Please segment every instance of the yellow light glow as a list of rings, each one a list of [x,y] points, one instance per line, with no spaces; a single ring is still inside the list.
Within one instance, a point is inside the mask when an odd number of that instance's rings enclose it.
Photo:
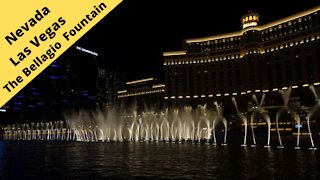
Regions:
[[[158,88],[165,87],[165,84],[160,84],[156,85],[153,85],[152,88]]]
[[[169,56],[182,55],[186,55],[186,51],[174,51],[170,52],[165,52],[164,51],[163,56]]]
[[[236,38],[237,36],[241,36],[242,34],[242,32],[234,32],[232,33],[223,34],[219,35],[216,35],[208,37],[199,38],[191,39],[187,39],[186,41],[187,43],[202,42],[207,41],[220,39],[227,38]]]
[[[117,94],[122,94],[127,92],[127,90],[122,90],[117,92],[119,93]]]
[[[123,93],[118,95],[118,98],[122,98],[136,96],[144,95],[148,94],[161,93],[165,92],[165,90],[163,89],[159,89],[161,90],[152,90],[146,91],[136,92],[128,93],[130,92]]]
[[[149,78],[145,79],[137,80],[134,81],[126,82],[127,85],[139,83],[143,82],[150,81],[154,80],[154,78]]]

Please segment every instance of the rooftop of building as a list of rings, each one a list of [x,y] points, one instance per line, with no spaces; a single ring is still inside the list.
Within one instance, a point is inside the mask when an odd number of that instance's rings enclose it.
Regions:
[[[320,12],[320,5],[319,5],[309,9],[292,15],[270,22],[262,25],[256,24],[251,26],[245,27],[241,30],[239,31],[221,34],[211,36],[195,38],[187,39],[183,41],[188,44],[195,43],[205,42],[210,41],[222,39],[232,38],[236,38],[241,36],[247,31],[252,30],[256,30],[260,31],[289,22],[314,13],[318,13],[319,10]],[[166,56],[185,55],[187,52],[183,50],[179,51],[175,51],[165,52],[164,51],[163,56]],[[250,12],[243,16],[240,20],[244,23],[242,18],[249,14],[253,14],[256,15],[257,20],[258,20],[260,16],[256,13]]]

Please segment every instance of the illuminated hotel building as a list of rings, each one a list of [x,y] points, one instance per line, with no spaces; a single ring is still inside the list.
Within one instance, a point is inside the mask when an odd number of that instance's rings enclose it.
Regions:
[[[125,84],[118,92],[118,98],[120,105],[124,105],[125,107],[129,107],[129,108],[135,105],[138,109],[138,111],[143,111],[145,107],[152,108],[156,110],[161,110],[163,107],[163,101],[165,93],[165,85],[161,83],[158,79],[154,78],[145,78],[147,79],[143,79],[127,82]]]
[[[260,15],[250,12],[241,18],[242,30],[236,32],[207,37],[185,40],[183,44],[183,50],[179,51],[163,53],[164,59],[166,93],[165,100],[169,105],[173,105],[211,102],[215,99],[227,99],[223,97],[247,97],[252,96],[252,93],[263,93],[274,94],[282,89],[287,89],[290,85],[294,89],[306,89],[310,85],[320,85],[320,6],[273,22],[262,25],[259,24]],[[278,101],[282,103],[280,96]]]

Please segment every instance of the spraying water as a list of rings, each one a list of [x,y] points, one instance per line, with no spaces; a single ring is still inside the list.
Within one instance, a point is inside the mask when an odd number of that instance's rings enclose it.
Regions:
[[[292,89],[290,86],[287,90],[279,90],[280,95],[281,94],[284,104],[284,106],[278,110],[278,112],[276,114],[276,125],[277,133],[279,144],[278,148],[282,148],[284,147],[282,143],[281,136],[279,128],[279,120],[282,114],[286,113],[290,113],[292,117],[294,117],[293,112],[289,110],[289,106],[288,105]]]
[[[245,116],[242,114],[240,112],[238,108],[238,105],[236,100],[235,97],[232,97],[232,101],[235,107],[237,113],[239,117],[240,117],[244,124],[244,129],[245,127],[244,132],[244,138],[243,143],[244,144],[240,145],[244,147],[247,146],[247,123],[248,125],[247,120],[246,116]]]
[[[254,130],[254,126],[253,122],[257,115],[261,115],[266,122],[268,127],[268,132],[267,145],[264,146],[266,147],[270,147],[270,141],[271,123],[270,118],[268,114],[266,112],[263,107],[263,105],[265,98],[265,93],[263,93],[261,98],[260,103],[258,100],[256,94],[253,94],[253,101],[255,102],[256,106],[253,110],[253,112],[251,116],[251,128],[253,140],[253,144],[252,147],[254,147],[256,146],[256,142]]]
[[[316,150],[314,142],[312,133],[310,124],[310,120],[318,109],[320,108],[320,101],[319,96],[314,86],[313,85],[309,86],[309,87],[312,93],[313,94],[316,101],[316,104],[312,107],[307,116],[307,122],[309,137],[310,137],[311,147],[310,149],[312,150]]]
[[[220,122],[222,122],[224,126],[224,137],[222,146],[226,146],[228,144],[226,143],[227,137],[227,122],[226,118],[223,117],[221,110],[221,106],[219,105],[218,104],[216,100],[214,103],[214,104],[216,108],[217,114],[217,115],[213,122],[213,138],[214,144],[217,144],[215,129],[217,124]]]

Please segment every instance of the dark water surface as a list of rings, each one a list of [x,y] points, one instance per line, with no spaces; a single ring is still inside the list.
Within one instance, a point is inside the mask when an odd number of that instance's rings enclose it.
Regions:
[[[306,149],[296,150],[292,148],[280,149],[272,148],[268,150],[261,146],[256,148],[243,148],[238,145],[230,145],[226,147],[207,145],[180,144],[162,143],[92,143],[70,142],[0,142],[0,179],[257,179],[320,179],[319,152],[315,151],[310,151]]]

